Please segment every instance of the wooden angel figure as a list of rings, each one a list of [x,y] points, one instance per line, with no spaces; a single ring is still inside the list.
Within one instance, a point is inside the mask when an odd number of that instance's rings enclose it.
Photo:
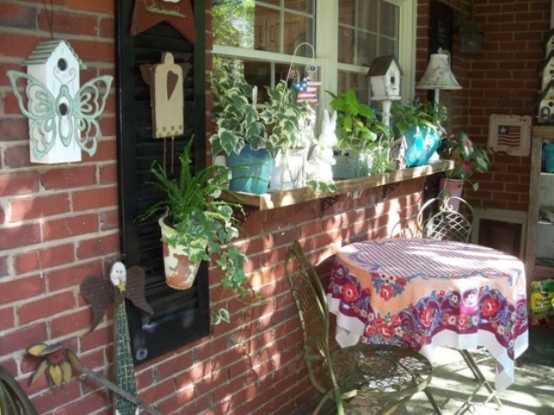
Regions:
[[[123,263],[117,262],[111,267],[109,280],[94,276],[85,277],[80,286],[80,290],[83,296],[91,303],[93,310],[93,321],[91,331],[97,326],[107,311],[108,306],[115,303],[114,344],[116,349],[115,358],[116,385],[133,397],[137,396],[127,316],[124,298],[130,300],[135,306],[152,315],[154,310],[146,303],[144,292],[145,273],[143,269],[136,266],[126,269]],[[139,413],[137,405],[116,393],[115,415],[134,415]]]

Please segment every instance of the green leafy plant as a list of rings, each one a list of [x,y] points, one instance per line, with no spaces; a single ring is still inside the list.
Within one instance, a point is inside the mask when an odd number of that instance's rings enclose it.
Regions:
[[[478,190],[478,183],[467,180],[477,172],[486,173],[490,168],[490,160],[486,150],[473,142],[463,130],[457,136],[453,134],[447,139],[443,141],[440,151],[442,157],[454,161],[454,169],[446,173],[447,178],[464,180],[470,182],[474,190]]]
[[[393,101],[391,108],[391,120],[393,125],[393,129],[396,136],[404,135],[409,128],[414,127],[428,127],[437,131],[442,135],[444,134],[442,123],[448,118],[448,112],[446,107],[439,103],[435,103],[430,101],[426,101],[422,103],[416,101],[405,104],[399,101]]]
[[[167,215],[167,223],[177,231],[174,235],[164,239],[170,246],[183,245],[186,254],[193,263],[202,260],[209,261],[213,256],[217,256],[216,264],[221,267],[223,274],[222,285],[231,289],[242,296],[250,295],[244,270],[247,257],[230,242],[239,236],[238,222],[234,215],[234,210],[242,211],[242,205],[218,198],[227,185],[230,171],[226,166],[210,165],[193,173],[190,141],[180,155],[180,173],[176,179],[169,176],[163,167],[155,161],[150,170],[155,179],[152,183],[164,192],[165,198],[150,206],[138,220],[145,220],[154,216]],[[228,312],[220,310],[214,314],[226,316]]]
[[[279,148],[284,150],[305,146],[312,137],[307,137],[305,126],[316,115],[307,102],[296,102],[291,90],[285,81],[281,81],[274,87],[266,87],[269,101],[258,107],[254,101],[256,93],[254,87],[247,83],[241,71],[227,64],[219,64],[211,76],[210,80],[214,103],[212,114],[216,127],[216,131],[210,138],[213,154],[223,153],[228,155],[233,152],[238,154],[247,142],[254,150],[265,149],[274,157]]]
[[[343,152],[372,150],[380,144],[387,144],[391,135],[388,126],[378,120],[375,113],[371,107],[363,102],[359,101],[355,93],[351,88],[340,92],[336,95],[328,91],[332,97],[331,107],[337,111],[337,124],[336,128],[337,140],[337,148]]]

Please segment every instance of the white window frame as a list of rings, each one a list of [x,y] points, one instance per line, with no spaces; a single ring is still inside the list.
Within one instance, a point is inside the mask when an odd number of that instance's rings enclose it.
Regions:
[[[314,62],[320,72],[318,78],[323,82],[320,91],[320,108],[329,108],[331,97],[325,91],[337,91],[339,70],[362,74],[367,74],[368,67],[338,63],[338,4],[338,0],[318,0],[316,10],[316,59],[295,56],[295,63],[305,65]],[[404,102],[411,101],[414,96],[415,73],[416,31],[416,17],[417,0],[383,0],[400,7],[399,26],[399,53],[398,60],[404,74],[401,81],[401,95]],[[214,55],[241,58],[252,60],[268,61],[287,64],[291,62],[292,56],[287,54],[225,46],[214,44],[212,52]]]

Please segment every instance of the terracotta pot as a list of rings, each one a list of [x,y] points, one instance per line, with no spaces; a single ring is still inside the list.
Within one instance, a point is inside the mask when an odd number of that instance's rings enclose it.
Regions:
[[[189,258],[184,252],[184,246],[178,245],[174,247],[165,242],[165,237],[175,235],[176,231],[164,222],[166,216],[162,216],[158,222],[160,226],[162,237],[162,243],[164,258],[164,267],[167,285],[178,290],[185,290],[190,288],[193,284],[201,262],[192,263]]]

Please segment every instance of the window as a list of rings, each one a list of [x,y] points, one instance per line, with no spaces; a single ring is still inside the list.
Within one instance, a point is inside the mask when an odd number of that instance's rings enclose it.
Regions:
[[[274,85],[278,80],[286,78],[292,61],[298,69],[312,62],[311,48],[298,46],[308,41],[315,49],[315,64],[317,69],[313,77],[323,82],[321,91],[335,91],[351,87],[356,90],[360,99],[367,100],[369,93],[369,83],[366,75],[370,64],[374,57],[393,54],[397,57],[404,72],[402,87],[404,98],[411,99],[413,95],[412,67],[415,55],[415,0],[327,0],[317,2],[313,0],[213,0],[212,23],[215,55],[227,59],[240,60],[247,80],[263,89],[263,85]],[[327,93],[320,94],[320,100],[325,107],[331,97]]]

